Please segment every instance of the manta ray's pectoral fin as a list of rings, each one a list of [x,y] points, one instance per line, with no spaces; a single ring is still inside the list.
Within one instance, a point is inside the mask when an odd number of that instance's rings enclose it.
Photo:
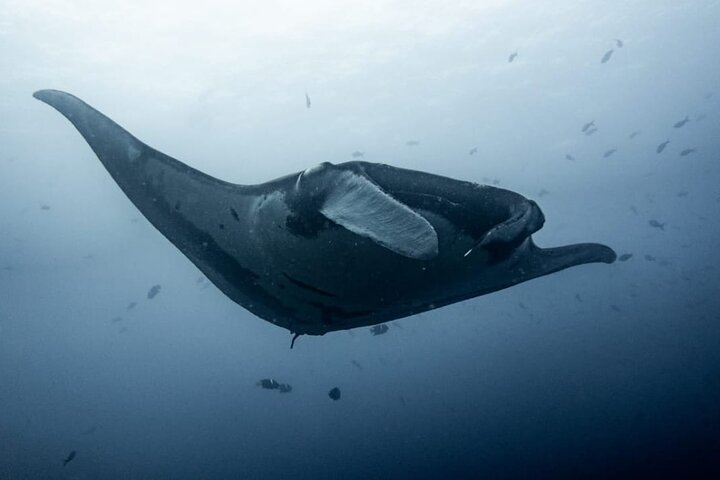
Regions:
[[[550,274],[571,267],[591,263],[613,263],[617,257],[616,253],[610,248],[605,245],[594,243],[585,243],[549,248],[540,248],[535,245],[532,239],[527,239],[527,251],[522,262],[523,281],[529,279]]]
[[[354,233],[372,240],[378,244],[396,253],[413,259],[428,260],[438,256],[438,238],[434,228],[425,218],[404,204],[393,198],[364,176],[350,171],[340,171],[332,178],[333,184],[329,189],[320,209],[321,213],[329,219]]]
[[[528,200],[515,207],[515,210],[509,218],[490,229],[482,238],[483,239],[466,252],[464,256],[468,255],[476,248],[518,244],[533,233],[539,230],[544,224],[544,215],[540,209],[534,201]]]

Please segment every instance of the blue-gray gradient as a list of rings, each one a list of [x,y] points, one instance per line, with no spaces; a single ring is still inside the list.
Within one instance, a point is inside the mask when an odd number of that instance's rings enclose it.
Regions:
[[[720,231],[720,1],[688,1],[428,2],[374,1],[345,5],[340,2],[124,2],[116,6],[85,0],[0,3],[0,339],[0,478],[559,478],[710,475],[720,473],[720,259]],[[593,241],[612,246],[620,257],[613,265],[583,265],[478,298],[387,323],[387,328],[362,328],[300,338],[292,351],[288,332],[264,322],[225,297],[134,208],[69,122],[32,98],[32,91],[50,87],[75,93],[157,149],[215,177],[242,184],[259,183],[324,162],[378,162],[511,189],[541,204],[547,224],[533,236],[541,246]]]

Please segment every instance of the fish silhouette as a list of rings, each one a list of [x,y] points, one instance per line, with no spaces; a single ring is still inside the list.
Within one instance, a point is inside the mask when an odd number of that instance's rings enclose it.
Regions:
[[[672,126],[675,128],[680,128],[687,124],[690,121],[689,116],[686,116],[685,118],[677,122]]]
[[[603,64],[608,62],[612,56],[612,55],[614,51],[615,50],[611,49],[605,53],[601,59],[601,63]]]

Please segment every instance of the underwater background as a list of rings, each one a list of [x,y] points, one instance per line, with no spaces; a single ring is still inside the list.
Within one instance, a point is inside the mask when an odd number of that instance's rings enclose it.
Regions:
[[[720,474],[720,1],[429,1],[99,2],[87,0],[0,0],[0,479],[203,478],[277,479],[650,477]],[[537,201],[548,221],[534,237],[541,247],[589,241],[611,245],[624,261],[580,266],[492,294],[389,323],[380,336],[365,328],[300,338],[290,351],[291,334],[250,314],[223,295],[134,208],[69,122],[31,96],[39,88],[58,88],[79,96],[153,147],[215,177],[241,184],[261,183],[327,161],[335,163],[360,159],[508,188]],[[290,393],[259,388],[261,378],[292,385]],[[327,395],[335,386],[343,393],[336,402]]]

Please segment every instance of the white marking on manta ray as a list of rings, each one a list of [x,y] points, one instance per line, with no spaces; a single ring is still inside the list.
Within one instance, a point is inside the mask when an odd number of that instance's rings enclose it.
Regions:
[[[381,245],[399,254],[412,258],[428,260],[438,256],[438,238],[433,226],[423,217],[405,205],[397,201],[365,178],[350,172],[342,172],[337,179],[320,210],[322,214],[356,234],[369,238]]]

